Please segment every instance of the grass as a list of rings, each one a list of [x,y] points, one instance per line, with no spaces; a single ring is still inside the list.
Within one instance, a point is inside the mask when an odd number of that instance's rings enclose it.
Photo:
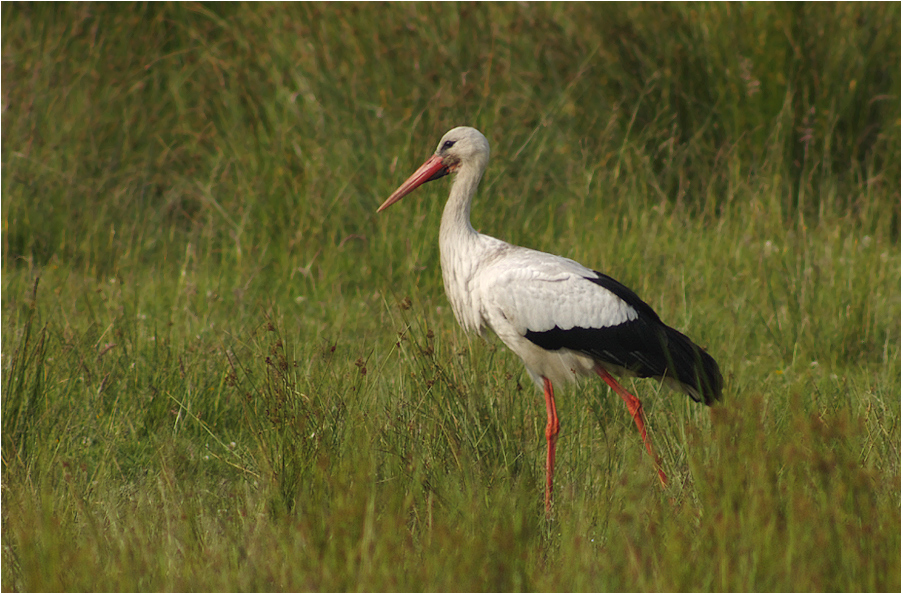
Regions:
[[[32,5],[3,3],[2,284],[2,589],[31,591],[210,590],[900,591],[900,10],[898,5],[386,5]],[[466,122],[487,133],[494,155],[473,211],[474,226],[508,241],[572,257],[621,280],[715,356],[726,376],[725,403],[707,410],[646,380],[626,383],[644,401],[650,432],[672,483],[662,490],[625,409],[600,381],[563,392],[554,519],[543,515],[544,409],[521,364],[498,342],[464,336],[442,295],[436,238],[447,182],[434,182],[379,217],[374,209],[425,158],[445,130]]]

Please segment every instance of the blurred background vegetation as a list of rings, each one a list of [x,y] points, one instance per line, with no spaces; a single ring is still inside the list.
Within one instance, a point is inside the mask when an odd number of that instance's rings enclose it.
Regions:
[[[743,186],[753,179],[767,179],[788,221],[826,209],[863,209],[861,187],[879,202],[889,229],[899,228],[900,146],[900,11],[895,4],[556,4],[326,5],[89,4],[11,4],[3,9],[4,51],[4,265],[45,264],[54,257],[103,273],[114,271],[120,258],[149,260],[180,253],[185,242],[213,242],[234,256],[269,240],[289,249],[292,257],[367,231],[375,203],[408,167],[447,129],[464,122],[484,130],[491,139],[497,162],[506,164],[494,193],[519,206],[525,193],[533,200],[561,200],[554,193],[579,169],[604,205],[637,199],[632,185],[643,184],[653,200],[673,202],[717,214],[744,197]],[[529,159],[545,146],[542,163]]]

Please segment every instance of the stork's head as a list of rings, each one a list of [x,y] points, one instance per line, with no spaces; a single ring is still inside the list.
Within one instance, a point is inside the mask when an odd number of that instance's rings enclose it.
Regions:
[[[441,139],[434,154],[401,185],[379,208],[376,212],[381,212],[411,192],[423,183],[437,179],[464,168],[477,168],[479,172],[483,171],[488,163],[490,152],[489,144],[484,135],[474,128],[461,126],[448,131]]]

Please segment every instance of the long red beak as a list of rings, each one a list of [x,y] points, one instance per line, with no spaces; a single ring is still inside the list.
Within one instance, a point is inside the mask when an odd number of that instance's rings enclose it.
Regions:
[[[442,176],[448,173],[444,164],[441,157],[437,155],[433,155],[410,176],[377,210],[378,213],[384,210],[411,192],[424,183]]]

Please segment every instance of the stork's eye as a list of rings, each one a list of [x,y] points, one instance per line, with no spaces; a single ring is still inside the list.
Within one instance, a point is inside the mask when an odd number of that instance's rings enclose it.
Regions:
[[[452,140],[448,140],[443,143],[442,148],[443,151],[450,149],[455,143],[456,142]]]

